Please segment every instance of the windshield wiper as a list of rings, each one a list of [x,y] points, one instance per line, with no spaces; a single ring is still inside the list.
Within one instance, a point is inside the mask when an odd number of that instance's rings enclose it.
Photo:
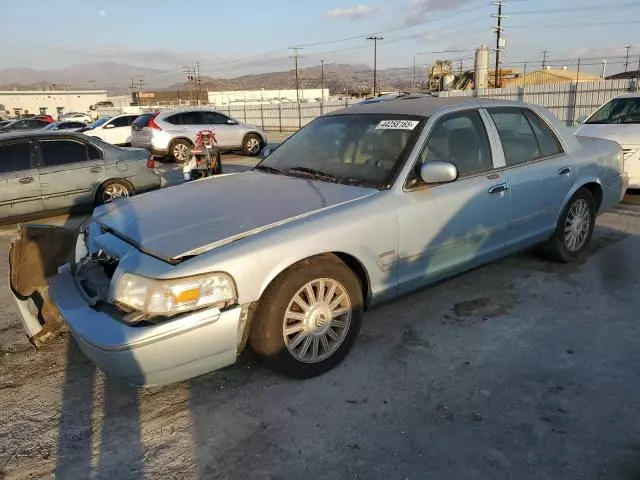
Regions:
[[[313,178],[329,180],[335,182],[339,179],[336,176],[326,172],[317,169],[306,167],[292,167],[287,170],[287,173],[298,173],[307,175],[313,177]]]
[[[266,172],[281,175],[286,174],[282,171],[276,168],[266,165],[258,165],[253,168],[256,170],[262,171]]]

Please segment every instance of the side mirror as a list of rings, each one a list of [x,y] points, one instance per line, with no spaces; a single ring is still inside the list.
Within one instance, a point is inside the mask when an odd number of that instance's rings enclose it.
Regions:
[[[262,150],[261,155],[261,156],[263,159],[270,155],[275,149],[275,147],[266,147]]]
[[[586,115],[582,115],[578,117],[577,122],[578,124],[582,124],[583,123],[587,120],[588,116]]]
[[[420,171],[420,177],[423,182],[429,184],[449,183],[455,181],[458,176],[458,172],[456,166],[451,163],[442,161],[429,161],[421,166]]]
[[[102,128],[108,129],[116,127],[115,126],[115,125],[111,123],[106,125]]]

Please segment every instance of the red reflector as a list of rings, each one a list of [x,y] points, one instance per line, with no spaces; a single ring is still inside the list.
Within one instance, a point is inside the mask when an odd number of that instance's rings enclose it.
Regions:
[[[147,162],[147,168],[153,169],[154,167],[155,169],[155,161],[153,157],[149,157],[149,158]]]

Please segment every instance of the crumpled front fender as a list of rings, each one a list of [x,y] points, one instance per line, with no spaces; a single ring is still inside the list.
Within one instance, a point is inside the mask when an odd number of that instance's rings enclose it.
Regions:
[[[63,227],[27,224],[18,226],[18,235],[9,247],[9,284],[23,319],[23,325],[31,343],[37,347],[55,337],[63,326],[64,322],[56,306],[51,301],[48,294],[49,283],[48,279],[56,275],[60,266],[73,262],[77,232]]]

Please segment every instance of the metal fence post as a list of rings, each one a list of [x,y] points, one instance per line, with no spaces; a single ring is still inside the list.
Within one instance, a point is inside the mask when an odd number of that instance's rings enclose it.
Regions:
[[[278,103],[279,122],[279,130],[281,134],[283,132],[282,117],[282,102]]]
[[[246,124],[247,120],[246,105],[246,100],[243,104],[243,109],[244,121]]]
[[[298,118],[298,126],[300,130],[302,125],[301,112],[301,105],[299,101],[297,102]]]
[[[264,131],[264,114],[263,105],[264,104],[260,103],[260,107],[261,121],[261,127]]]

